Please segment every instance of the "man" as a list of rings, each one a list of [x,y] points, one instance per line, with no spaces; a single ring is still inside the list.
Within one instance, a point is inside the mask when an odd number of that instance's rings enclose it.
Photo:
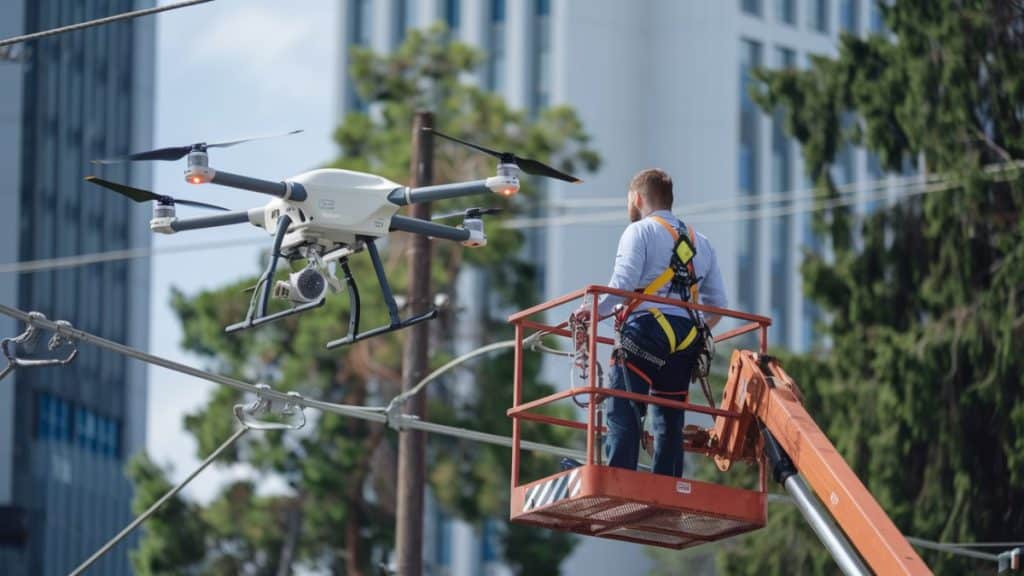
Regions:
[[[672,214],[673,184],[670,176],[662,170],[648,169],[640,172],[631,180],[628,193],[628,213],[631,223],[621,236],[609,287],[691,300],[698,296],[701,304],[724,308],[728,304],[714,251],[706,237],[689,228]],[[709,330],[721,319],[713,314],[704,316],[680,307],[646,302],[623,302],[620,297],[606,296],[599,302],[598,311],[601,318],[608,317],[619,303],[626,304],[621,313],[620,344],[612,354],[610,388],[675,400],[686,400],[693,369],[703,346],[701,319]],[[607,401],[607,432],[605,448],[608,465],[636,470],[642,419],[646,411],[646,404],[610,396]],[[682,475],[683,460],[682,441],[683,411],[655,406],[651,407],[654,431],[654,473],[678,477]],[[690,286],[680,286],[679,275],[668,281],[678,238],[686,234],[694,253],[682,275],[693,279]],[[576,314],[586,317],[588,311],[582,308]]]

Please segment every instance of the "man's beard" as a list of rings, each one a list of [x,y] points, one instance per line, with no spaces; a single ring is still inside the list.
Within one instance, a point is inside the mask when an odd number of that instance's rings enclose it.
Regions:
[[[631,203],[628,207],[628,215],[631,222],[636,222],[642,219],[641,213],[638,207]]]

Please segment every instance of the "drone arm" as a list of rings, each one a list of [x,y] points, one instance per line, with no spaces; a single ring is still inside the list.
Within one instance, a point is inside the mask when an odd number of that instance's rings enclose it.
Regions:
[[[212,173],[212,177],[208,178],[210,182],[224,186],[261,193],[277,197],[300,201],[304,201],[308,196],[306,191],[302,185],[296,182],[275,182],[231,173],[217,170],[205,169]]]
[[[390,230],[396,230],[443,239],[462,242],[469,240],[471,235],[470,231],[464,228],[457,228],[415,218],[406,217],[398,215],[394,215],[391,219]]]
[[[211,216],[182,219],[175,219],[170,224],[170,228],[174,232],[216,227],[238,224],[250,222],[250,217],[248,211],[235,211]]]
[[[393,190],[387,197],[390,202],[399,206],[459,197],[487,194],[492,193],[492,189],[487,185],[487,180],[476,181],[411,188],[404,187]]]

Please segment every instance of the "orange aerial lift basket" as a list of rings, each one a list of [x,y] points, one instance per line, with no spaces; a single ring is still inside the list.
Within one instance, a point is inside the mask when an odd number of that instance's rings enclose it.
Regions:
[[[513,406],[507,413],[513,420],[513,432],[510,517],[512,521],[587,535],[677,549],[698,545],[761,528],[766,522],[767,492],[766,464],[762,449],[742,452],[760,469],[755,489],[731,487],[687,478],[675,478],[602,465],[601,437],[604,431],[598,406],[603,398],[614,396],[710,415],[719,423],[746,420],[741,428],[748,428],[753,416],[741,412],[636,394],[600,387],[598,345],[611,346],[614,339],[599,334],[597,322],[590,322],[586,340],[589,378],[584,385],[526,402],[523,397],[523,362],[524,340],[540,333],[568,338],[573,337],[566,322],[552,326],[539,320],[561,308],[567,312],[577,307],[581,298],[591,310],[591,318],[597,318],[597,297],[607,293],[650,302],[685,305],[677,300],[616,290],[602,286],[590,286],[509,317],[515,328],[516,345]],[[575,430],[586,434],[586,452],[582,465],[544,478],[521,480],[520,473],[523,420]],[[714,339],[718,342],[757,331],[764,352],[770,318],[712,307],[684,304],[692,308],[747,322],[743,325]],[[586,401],[586,422],[539,413],[537,409],[571,399]],[[686,453],[712,457],[719,456],[709,440],[712,429],[686,435],[683,446]],[[732,458],[737,453],[732,445]]]

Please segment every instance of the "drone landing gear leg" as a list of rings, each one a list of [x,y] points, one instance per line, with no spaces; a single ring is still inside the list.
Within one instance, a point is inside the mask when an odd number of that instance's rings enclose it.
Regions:
[[[267,268],[256,286],[257,293],[251,302],[245,320],[229,326],[225,329],[225,333],[232,333],[263,324],[288,316],[300,313],[323,305],[326,300],[326,293],[316,300],[269,315],[266,314],[278,261],[281,256],[280,250],[284,237],[291,222],[291,218],[284,214],[278,221],[274,243]]]
[[[362,333],[358,333],[360,314],[360,304],[358,288],[346,262],[342,261],[342,267],[352,306],[349,324],[349,332],[346,337],[327,343],[326,348],[331,349],[347,345],[365,339],[405,328],[436,317],[438,313],[437,308],[432,308],[426,312],[403,320],[399,316],[398,307],[384,271],[382,261],[372,238],[363,238],[367,250],[370,256],[390,316],[390,324],[366,331]]]

